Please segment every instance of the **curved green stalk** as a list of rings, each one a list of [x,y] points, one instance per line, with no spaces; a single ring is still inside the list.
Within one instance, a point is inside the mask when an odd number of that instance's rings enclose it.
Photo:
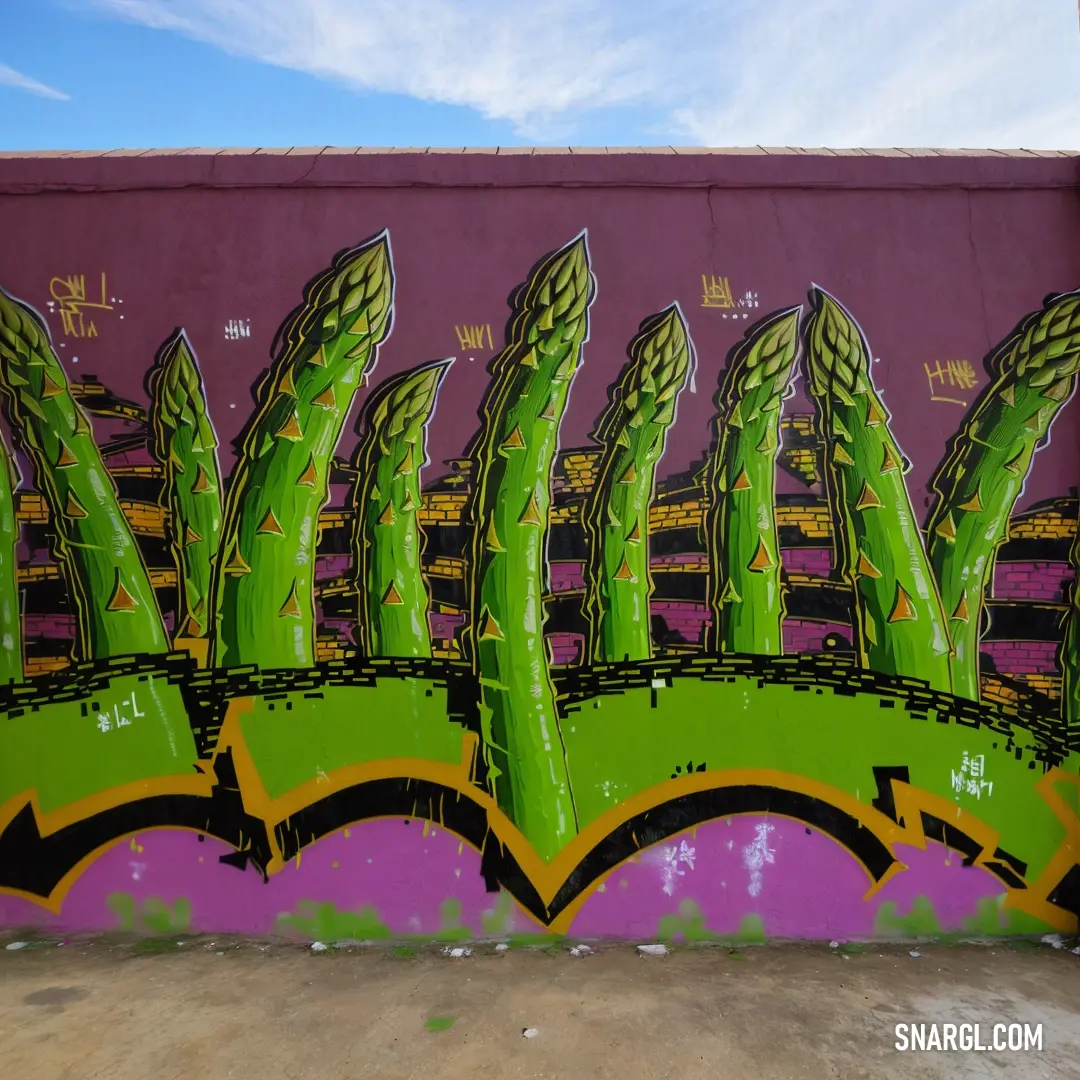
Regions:
[[[656,465],[663,454],[667,430],[675,420],[677,400],[691,369],[693,351],[685,323],[677,303],[644,321],[629,347],[630,360],[593,437],[606,447],[585,516],[590,551],[587,606],[591,632],[589,655],[601,662],[648,659],[652,652],[649,599],[653,590],[649,564],[648,515],[654,487]]]
[[[147,382],[150,395],[151,452],[164,469],[165,480],[160,503],[169,511],[168,535],[178,575],[177,638],[203,638],[210,632],[212,604],[212,575],[218,552],[222,518],[222,482],[217,452],[218,441],[208,414],[204,389],[196,357],[183,330],[178,328],[161,347]]]
[[[480,707],[489,777],[496,799],[544,860],[550,860],[576,832],[576,819],[543,634],[543,601],[551,471],[562,416],[587,333],[587,309],[595,292],[584,234],[542,262],[516,296],[506,346],[492,364],[492,380],[481,411],[482,429],[472,448],[477,467],[471,519],[474,523],[470,589],[472,621],[469,633],[472,657],[480,679]]]
[[[798,350],[801,305],[776,314],[752,329],[733,353],[717,399],[717,436],[708,476],[709,504],[706,521],[707,544],[710,558],[709,601],[712,618],[709,640],[710,651],[778,655],[783,652],[782,624],[784,609],[780,580],[781,561],[774,509],[776,464],[783,399],[789,387]]]
[[[163,652],[170,649],[165,628],[141,553],[118,503],[111,476],[105,468],[85,413],[73,398],[43,320],[27,306],[0,290],[0,381],[12,426],[33,466],[35,485],[47,501],[51,517],[53,554],[63,569],[77,622],[75,657],[84,660]]]
[[[338,255],[331,266],[306,286],[304,302],[291,314],[278,334],[278,355],[259,391],[260,408],[247,430],[226,503],[221,555],[216,570],[216,629],[213,661],[217,666],[257,665],[265,669],[313,666],[315,641],[314,569],[319,513],[328,501],[328,471],[355,394],[375,360],[377,346],[390,332],[393,302],[393,278],[388,235],[384,234]]]
[[[953,663],[954,690],[958,695],[979,700],[979,649],[982,611],[998,548],[1007,539],[1008,521],[1023,488],[1034,455],[1058,412],[1074,391],[1080,362],[1080,291],[1050,298],[1041,310],[1029,314],[991,356],[988,364],[994,380],[982,393],[931,484],[938,496],[928,524],[929,554],[946,611],[955,652]]]
[[[0,685],[23,681],[22,630],[20,595],[18,581],[18,548],[20,529],[15,510],[14,493],[20,482],[17,464],[4,439],[0,436]]]
[[[423,536],[416,519],[422,500],[420,469],[426,462],[426,426],[432,414],[441,382],[452,361],[444,360],[408,371],[383,382],[366,405],[361,420],[362,439],[354,462],[360,474],[353,495],[355,527],[353,541],[359,605],[360,642],[366,656],[430,656],[429,597],[421,567]]]
[[[835,525],[837,564],[854,589],[857,645],[862,664],[875,671],[925,680],[935,689],[950,691],[949,641],[944,614],[903,477],[904,461],[888,424],[889,416],[874,388],[867,342],[848,312],[824,291],[813,290],[814,311],[805,329],[810,391],[816,401],[821,435],[826,447],[826,476]]]

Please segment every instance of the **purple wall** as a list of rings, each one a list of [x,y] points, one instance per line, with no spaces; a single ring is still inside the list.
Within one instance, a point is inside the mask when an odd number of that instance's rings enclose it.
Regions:
[[[297,286],[323,268],[330,253],[389,227],[397,277],[395,330],[380,354],[377,379],[430,358],[461,356],[447,377],[443,397],[468,404],[438,410],[429,430],[432,461],[458,456],[474,427],[490,349],[463,350],[454,326],[489,324],[497,339],[507,317],[506,296],[540,254],[558,247],[586,226],[600,291],[591,316],[591,340],[562,431],[563,445],[582,445],[605,400],[607,384],[642,316],[678,299],[687,313],[702,366],[717,364],[749,325],[702,307],[701,274],[727,276],[735,296],[758,293],[754,317],[804,298],[811,281],[829,290],[857,314],[880,363],[874,373],[893,416],[893,430],[913,465],[908,481],[917,510],[928,497],[927,482],[963,414],[962,406],[932,401],[925,365],[965,358],[978,370],[982,355],[1047,295],[1080,280],[1076,158],[1023,156],[858,156],[682,154],[366,154],[301,153],[0,158],[0,209],[5,229],[0,275],[7,288],[45,312],[53,276],[107,273],[108,291],[124,303],[101,317],[100,335],[63,350],[73,372],[94,372],[118,395],[142,402],[142,377],[161,340],[183,324],[197,347],[222,444],[226,447],[250,412],[252,376],[266,366],[279,319],[297,303]],[[1080,426],[1061,423],[1026,488],[1023,505],[1064,493],[1080,479]],[[711,391],[683,395],[661,469],[668,474],[683,471],[700,455],[712,414]],[[227,327],[250,320],[250,335],[229,340]],[[788,411],[812,411],[801,390]],[[147,251],[168,251],[169,259],[147,258]]]
[[[427,487],[466,452],[508,317],[508,296],[539,259],[587,229],[589,257],[598,284],[584,356],[560,431],[563,449],[586,447],[641,319],[678,302],[697,349],[696,382],[682,394],[656,477],[658,489],[687,487],[713,440],[717,379],[733,346],[764,315],[805,301],[812,282],[836,295],[858,319],[874,355],[873,379],[891,416],[891,429],[911,466],[906,480],[917,519],[924,522],[934,495],[929,483],[976,396],[987,386],[984,355],[1049,294],[1080,287],[1080,156],[1013,153],[357,153],[327,152],[0,156],[0,284],[59,327],[55,281],[82,274],[94,300],[95,335],[56,334],[58,355],[72,382],[92,373],[117,397],[146,406],[145,375],[163,338],[183,325],[197,353],[226,476],[282,320],[336,252],[388,229],[395,277],[394,324],[369,385],[437,358],[454,357],[428,430]],[[588,936],[651,936],[674,919],[702,918],[718,934],[764,914],[772,934],[870,936],[886,903],[904,912],[928,895],[945,929],[957,929],[1011,888],[1009,867],[972,866],[903,825],[904,870],[870,901],[864,856],[787,812],[782,809],[726,812],[671,831],[606,870],[564,928]],[[264,931],[299,926],[313,901],[352,911],[372,904],[394,934],[438,930],[448,901],[477,929],[499,899],[486,892],[476,852],[446,826],[381,813],[377,820],[335,829],[283,870],[270,887],[219,838],[140,826],[95,852],[68,905],[51,908],[0,882],[0,923],[37,920],[64,929],[107,925],[115,893],[196,903],[193,928]],[[1070,576],[1067,528],[1040,525],[1004,549],[994,574],[992,628],[981,648],[1001,676],[1030,686],[1046,730],[1055,727],[1060,629]],[[708,769],[808,770],[785,794],[830,809],[819,820],[850,819],[851,790],[886,838],[895,836],[872,792],[873,767],[903,765],[935,814],[968,744],[937,742],[932,767],[883,755],[845,773],[852,753],[879,753],[875,739],[837,756],[823,737],[799,764],[752,708],[741,706],[732,761],[709,756]],[[824,493],[780,462],[776,494],[789,513],[779,537],[789,604],[783,627],[784,653],[823,652],[829,634],[852,641],[843,582],[835,579]],[[655,648],[693,654],[713,620],[705,599],[703,544],[665,495],[675,529],[653,522],[651,568],[658,587],[647,613],[669,630]],[[570,535],[589,461],[558,473],[563,539],[550,532],[548,643],[561,694],[589,657],[577,593],[584,589],[583,534]],[[1031,924],[1061,926],[1037,906],[1058,882],[1037,878],[1056,851],[1058,823],[1034,789],[1051,757],[1012,761],[996,760],[997,803],[965,803],[973,836],[995,836],[1030,811],[1032,818]],[[467,600],[457,506],[424,527],[440,525],[439,573],[429,573],[431,633],[441,671],[472,677],[456,660]],[[1017,515],[1080,487],[1080,406],[1066,404],[1014,510]],[[597,819],[654,789],[655,743],[622,786],[606,778],[575,790]],[[76,631],[74,617],[43,608],[64,603],[61,580],[37,590],[23,622],[26,639],[63,644]],[[353,648],[353,601],[331,592],[320,599],[322,657]],[[591,768],[674,720],[660,710],[614,740],[578,743]],[[341,539],[316,564],[319,584],[350,573],[349,536],[338,518]],[[43,520],[25,526],[23,572],[46,560]],[[831,721],[831,697],[805,694],[806,730]],[[32,785],[16,783],[0,760],[10,823]],[[729,281],[732,306],[705,303],[703,277]],[[581,707],[581,739],[618,713]],[[788,415],[815,413],[802,382],[784,405]],[[539,918],[512,904],[511,930],[538,930]],[[1012,866],[1028,866],[1027,838],[1007,837]],[[163,538],[145,527],[159,574],[170,557]],[[127,431],[122,420],[94,420],[99,442]],[[785,657],[782,663],[849,671],[851,664]],[[671,781],[698,778],[682,747]],[[329,508],[340,509],[350,487],[337,475]],[[138,451],[111,457],[111,466],[150,462]],[[882,716],[874,703],[866,723],[891,724],[903,709]],[[348,457],[356,441],[351,418],[339,451]],[[510,869],[531,889],[529,860]]]

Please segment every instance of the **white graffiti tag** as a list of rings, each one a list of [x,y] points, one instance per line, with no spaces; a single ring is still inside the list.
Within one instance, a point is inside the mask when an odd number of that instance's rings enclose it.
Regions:
[[[663,890],[668,896],[673,895],[675,887],[675,877],[680,876],[685,876],[685,870],[680,868],[680,863],[688,865],[690,870],[694,870],[695,854],[695,849],[682,840],[679,846],[665,847],[663,851],[664,860],[662,869],[664,881]]]
[[[760,823],[755,828],[755,840],[743,848],[743,862],[749,873],[748,893],[753,897],[757,897],[761,893],[763,882],[763,869],[766,864],[773,864],[775,860],[775,851],[768,846],[768,837],[775,827],[766,823]]]

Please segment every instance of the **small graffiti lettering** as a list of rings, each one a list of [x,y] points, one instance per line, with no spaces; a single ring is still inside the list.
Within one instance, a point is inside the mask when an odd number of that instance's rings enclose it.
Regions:
[[[664,880],[663,891],[669,896],[673,895],[675,887],[675,876],[685,876],[686,871],[681,868],[679,864],[685,864],[693,871],[696,856],[694,848],[689,846],[683,839],[678,846],[665,847],[663,851],[664,862],[662,871]]]
[[[764,865],[775,863],[775,851],[768,846],[769,835],[776,827],[766,823],[758,823],[755,828],[755,839],[743,849],[743,862],[749,873],[750,878],[747,891],[751,897],[758,897],[762,890]]]
[[[224,332],[226,340],[234,341],[243,338],[250,338],[251,334],[251,323],[250,319],[230,319],[225,326]]]
[[[113,311],[113,304],[107,297],[106,275],[103,271],[100,275],[100,300],[88,299],[85,274],[71,274],[64,277],[53,277],[50,281],[50,310],[58,307],[64,336],[78,338],[93,338],[99,336],[95,322],[85,314],[89,310]]]
[[[474,350],[478,351],[486,348],[494,350],[493,338],[490,323],[483,324],[469,324],[455,325],[454,329],[459,341],[460,347],[462,351]]]
[[[131,726],[131,719],[146,716],[139,708],[134,690],[124,701],[113,705],[111,710],[107,709],[103,712],[98,712],[96,726],[103,733],[118,729],[125,726]],[[127,711],[130,705],[130,717]]]
[[[968,401],[941,392],[946,389],[952,390],[969,391],[975,388],[978,382],[977,372],[969,361],[949,359],[944,362],[937,361],[933,367],[928,363],[924,363],[924,368],[928,381],[931,401],[950,403],[967,407]]]
[[[733,309],[736,305],[733,297],[729,278],[725,276],[708,275],[702,274],[702,307],[728,310]]]
[[[965,749],[959,772],[951,770],[951,785],[958,801],[959,795],[965,793],[973,796],[977,799],[981,799],[983,793],[990,797],[993,791],[993,783],[985,779],[985,765],[984,754],[972,756]]]

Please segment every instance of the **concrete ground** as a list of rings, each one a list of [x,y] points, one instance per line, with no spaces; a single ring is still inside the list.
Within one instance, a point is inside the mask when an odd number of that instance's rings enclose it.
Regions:
[[[588,956],[574,957],[564,949],[495,951],[493,945],[475,946],[471,956],[453,959],[436,950],[353,947],[315,953],[301,945],[206,939],[98,939],[63,942],[27,939],[26,947],[0,949],[0,1077],[12,1080],[352,1080],[357,1077],[492,1080],[515,1077],[711,1080],[855,1079],[1080,1078],[1080,956],[1027,943],[966,946],[899,946],[834,949],[824,946],[674,948],[666,957],[640,956],[632,946],[607,946]],[[1043,1052],[898,1052],[894,1047],[896,1023],[982,1023],[986,1042],[994,1022],[1043,1024]]]

